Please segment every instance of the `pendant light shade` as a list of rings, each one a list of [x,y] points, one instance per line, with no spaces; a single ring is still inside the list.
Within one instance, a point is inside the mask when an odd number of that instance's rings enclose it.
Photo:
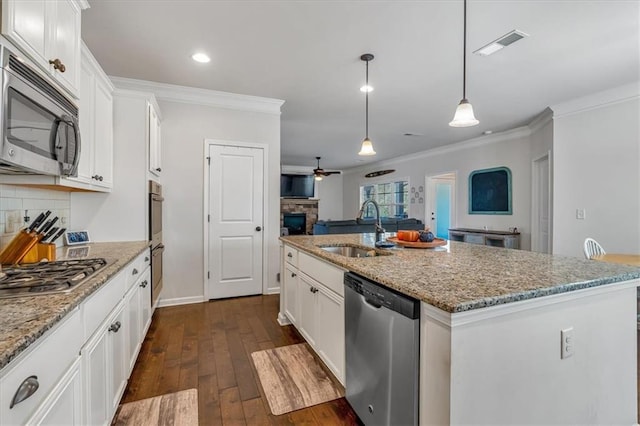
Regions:
[[[359,58],[366,62],[366,83],[364,87],[370,88],[369,90],[365,90],[365,103],[366,107],[365,112],[365,138],[362,143],[360,153],[359,151],[358,155],[363,156],[371,156],[376,154],[371,141],[368,135],[368,100],[369,92],[372,90],[369,85],[368,78],[368,71],[369,61],[374,59],[374,54],[364,54]]]
[[[469,102],[466,97],[466,20],[467,0],[464,0],[464,14],[463,47],[463,96],[455,112],[454,118],[448,125],[452,127],[470,127],[479,124],[479,121],[475,118],[472,105]]]

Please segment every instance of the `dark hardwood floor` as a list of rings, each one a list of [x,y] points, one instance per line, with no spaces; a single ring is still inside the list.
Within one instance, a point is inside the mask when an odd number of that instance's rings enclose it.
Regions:
[[[276,321],[279,309],[279,295],[245,297],[157,309],[121,402],[124,403],[192,388],[198,388],[199,425],[362,425],[344,398],[278,416],[272,415],[256,374],[250,355],[254,351],[304,342],[293,326],[281,327]]]

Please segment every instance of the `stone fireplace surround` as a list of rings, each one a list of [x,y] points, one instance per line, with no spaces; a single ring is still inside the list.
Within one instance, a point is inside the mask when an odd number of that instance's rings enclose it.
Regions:
[[[305,213],[306,217],[306,234],[308,235],[312,234],[313,226],[318,221],[318,199],[283,198],[281,198],[280,228],[283,228],[283,217],[284,213]]]

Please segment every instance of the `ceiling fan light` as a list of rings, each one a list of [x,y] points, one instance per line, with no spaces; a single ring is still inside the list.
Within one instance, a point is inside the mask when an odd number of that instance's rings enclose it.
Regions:
[[[368,156],[375,155],[376,153],[373,148],[371,140],[369,138],[365,138],[362,143],[361,149],[358,155],[363,156]]]
[[[315,181],[322,181],[323,179],[324,178],[320,175],[315,175]]]
[[[477,125],[480,122],[475,118],[472,105],[468,101],[467,99],[462,99],[456,109],[455,114],[453,120],[449,124],[449,126],[454,127],[468,127]]]

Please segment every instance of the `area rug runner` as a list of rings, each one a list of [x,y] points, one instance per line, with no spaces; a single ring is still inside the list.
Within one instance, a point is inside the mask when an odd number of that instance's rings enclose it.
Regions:
[[[255,366],[263,389],[269,404],[272,414],[279,415],[339,398],[344,396],[344,390],[328,376],[315,357],[311,354],[307,345],[303,343],[255,352],[251,354]]]
[[[197,389],[190,389],[182,391],[128,403],[122,404],[115,420],[112,424],[116,426],[161,426],[198,426],[198,402]]]

